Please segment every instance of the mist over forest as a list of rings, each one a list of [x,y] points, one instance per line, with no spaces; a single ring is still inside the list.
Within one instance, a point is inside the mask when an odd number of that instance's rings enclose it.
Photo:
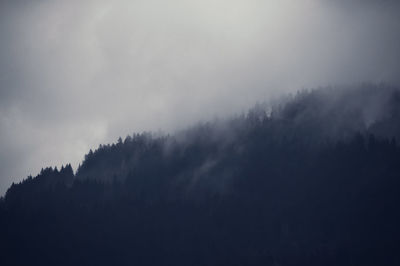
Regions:
[[[95,0],[0,0],[0,266],[45,265],[232,266],[238,265],[289,266],[400,266],[400,0]]]
[[[200,121],[208,121],[216,117],[224,118],[246,111],[257,102],[263,102],[302,89],[368,82],[374,84],[385,83],[400,86],[399,19],[400,2],[395,0],[207,0],[197,1],[175,0],[117,0],[113,1],[95,0],[76,1],[54,0],[0,0],[0,173],[0,196],[4,194],[12,182],[20,182],[24,176],[37,174],[44,165],[61,166],[70,163],[75,171],[89,149],[96,149],[99,144],[111,143],[121,136],[144,131],[164,131],[172,134]]]
[[[400,259],[398,248],[400,237],[398,206],[400,199],[400,89],[388,85],[363,84],[351,87],[330,87],[299,91],[270,104],[260,102],[244,114],[199,123],[175,134],[144,132],[130,135],[111,144],[102,144],[97,149],[88,151],[75,174],[70,164],[59,168],[46,167],[35,177],[30,176],[9,188],[0,202],[0,265],[291,265],[398,265]]]

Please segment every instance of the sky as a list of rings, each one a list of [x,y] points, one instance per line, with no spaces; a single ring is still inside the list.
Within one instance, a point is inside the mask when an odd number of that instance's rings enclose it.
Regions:
[[[14,182],[18,182],[30,175],[36,175],[42,167],[71,163],[76,168],[90,148],[94,149],[100,144],[115,142],[118,137],[149,130],[171,132],[200,121],[242,112],[256,103],[304,88],[365,82],[400,84],[400,1],[390,0],[216,0],[128,0],[103,1],[45,0],[0,0],[0,196]]]

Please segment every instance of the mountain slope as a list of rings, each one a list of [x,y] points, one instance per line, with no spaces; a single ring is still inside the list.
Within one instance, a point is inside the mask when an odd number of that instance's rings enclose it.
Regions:
[[[1,265],[193,265],[399,265],[400,257],[397,251],[400,238],[398,207],[400,200],[400,148],[397,142],[399,135],[399,90],[386,86],[365,85],[352,88],[330,88],[304,91],[272,105],[258,105],[244,115],[197,125],[175,135],[157,136],[148,133],[138,134],[89,152],[74,176],[70,165],[60,170],[47,168],[37,176],[12,186],[0,203]]]

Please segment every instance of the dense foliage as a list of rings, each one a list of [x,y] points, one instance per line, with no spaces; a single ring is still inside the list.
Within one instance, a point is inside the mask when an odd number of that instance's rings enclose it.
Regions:
[[[398,142],[400,135],[400,94],[398,90],[384,85],[364,85],[356,88],[328,88],[302,92],[271,105],[257,105],[246,114],[229,119],[200,124],[174,135],[159,136],[150,133],[136,134],[111,145],[103,145],[87,154],[75,176],[70,165],[59,170],[46,167],[36,178],[30,177],[19,184],[13,184],[0,203],[0,265],[400,265],[400,217],[398,206],[400,202],[400,148]]]

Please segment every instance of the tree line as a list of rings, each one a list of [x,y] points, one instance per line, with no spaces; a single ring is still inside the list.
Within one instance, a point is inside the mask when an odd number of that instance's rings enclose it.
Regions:
[[[400,238],[400,216],[398,212],[400,179],[399,114],[399,91],[389,86],[364,84],[349,88],[327,88],[303,91],[272,104],[258,104],[246,114],[199,124],[172,135],[158,135],[150,133],[135,134],[113,144],[102,145],[94,151],[90,151],[74,174],[70,165],[60,168],[45,168],[35,177],[29,177],[20,183],[12,185],[0,202],[0,265],[7,265],[233,265],[398,265],[400,261],[398,246]]]

